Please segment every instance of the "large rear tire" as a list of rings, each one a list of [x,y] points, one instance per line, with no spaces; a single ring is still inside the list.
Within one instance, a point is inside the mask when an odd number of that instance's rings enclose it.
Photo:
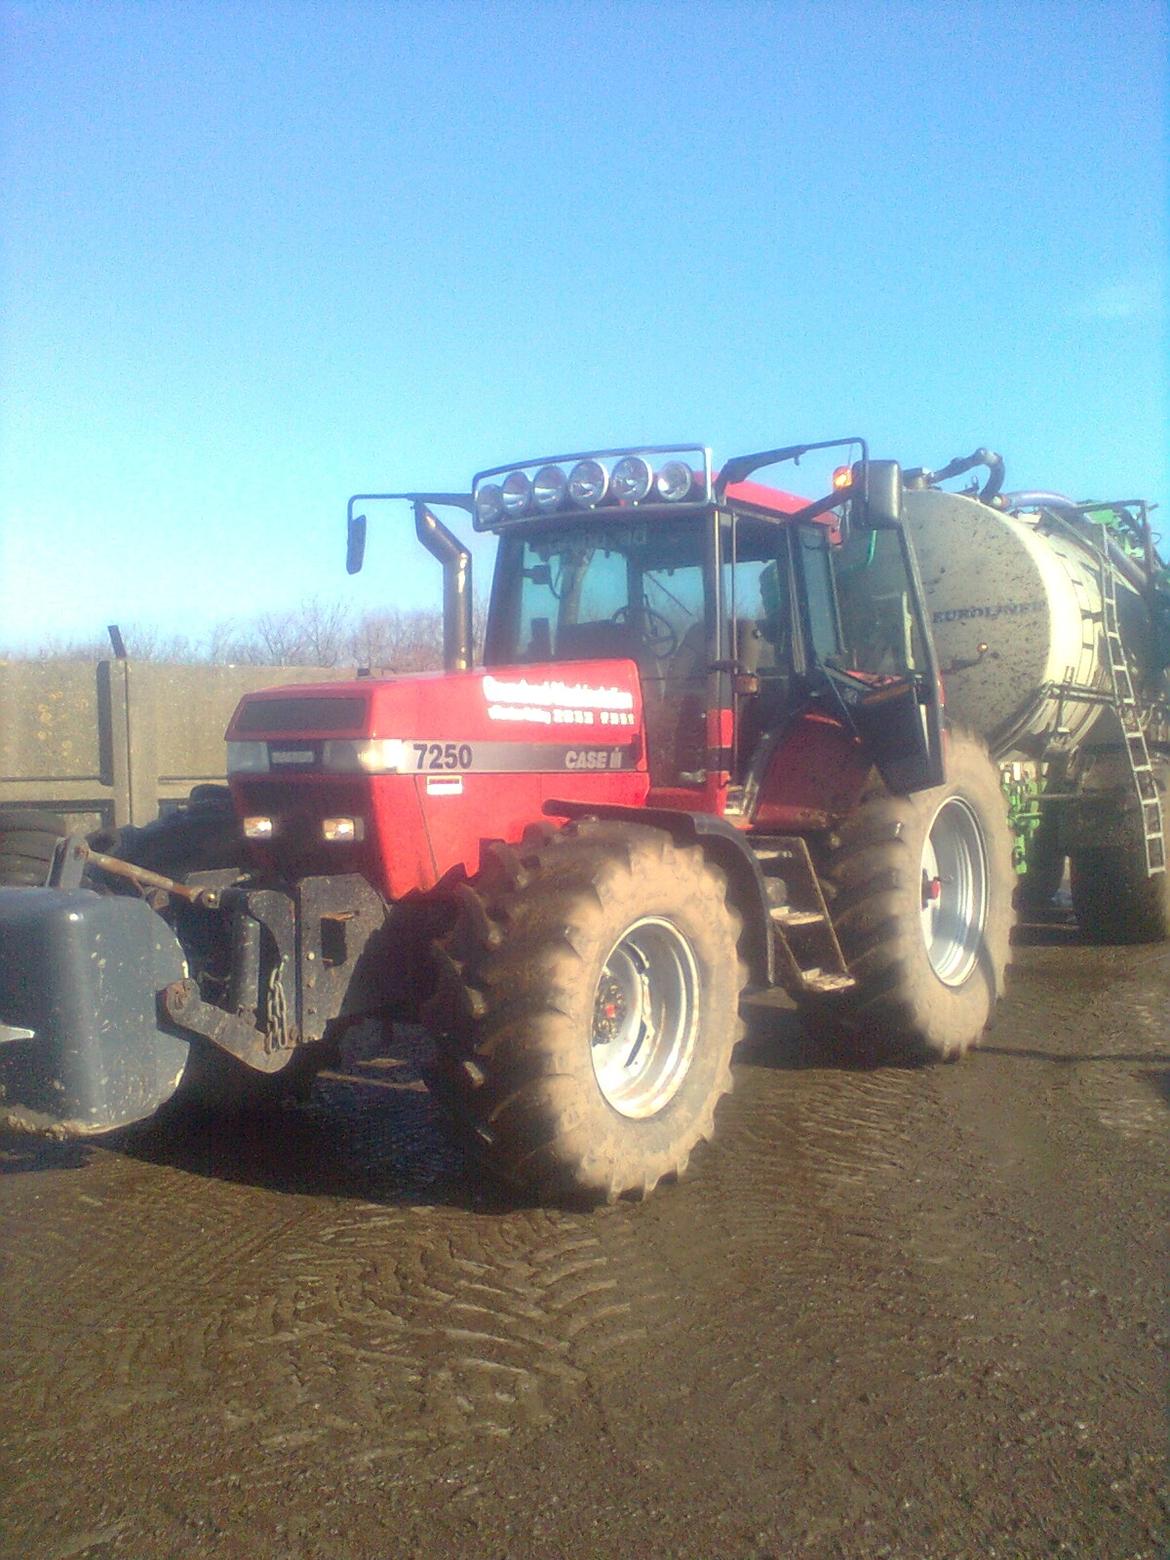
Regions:
[[[738,957],[739,915],[727,904],[725,878],[697,846],[681,846],[651,827],[589,821],[560,830],[534,829],[521,848],[490,847],[480,879],[465,889],[455,926],[436,947],[437,986],[423,1016],[436,1039],[438,1060],[429,1082],[483,1163],[504,1181],[548,1200],[612,1201],[624,1195],[646,1196],[664,1177],[681,1175],[695,1146],[712,1134],[716,1104],[731,1088],[730,1056],[741,1031],[737,1004],[748,973]]]
[[[1118,945],[1161,942],[1170,938],[1170,873],[1165,871],[1151,876],[1147,873],[1144,844],[1140,840],[1134,846],[1087,849],[1070,855],[1070,886],[1074,910],[1080,931],[1093,943]]]
[[[840,830],[827,873],[833,920],[856,987],[847,992],[808,1001],[805,1011],[813,1028],[863,1060],[877,1060],[896,1055],[919,1061],[953,1060],[978,1043],[1003,991],[1012,925],[1015,883],[1006,808],[997,770],[980,740],[954,730],[948,738],[946,783],[908,796],[891,794],[875,780]]]
[[[0,886],[43,886],[47,879],[57,842],[69,832],[65,820],[54,814],[39,810],[15,808],[0,810]]]

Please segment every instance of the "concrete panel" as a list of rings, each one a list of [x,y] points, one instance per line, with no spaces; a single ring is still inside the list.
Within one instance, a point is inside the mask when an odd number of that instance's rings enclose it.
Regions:
[[[142,825],[156,816],[160,804],[186,798],[193,785],[223,780],[225,756],[224,731],[236,706],[245,692],[287,683],[319,682],[353,674],[332,669],[301,667],[180,665],[145,662],[128,664],[129,821]]]
[[[103,822],[113,818],[116,796],[111,745],[111,690],[108,676],[99,679],[94,663],[85,662],[0,660],[0,806],[50,807],[56,811],[91,816]]]
[[[150,822],[162,807],[185,799],[194,784],[224,780],[224,729],[240,697],[250,690],[287,683],[322,682],[352,675],[351,669],[297,667],[176,665],[147,662],[0,661],[0,807],[25,806],[46,808],[64,814],[75,828]]]

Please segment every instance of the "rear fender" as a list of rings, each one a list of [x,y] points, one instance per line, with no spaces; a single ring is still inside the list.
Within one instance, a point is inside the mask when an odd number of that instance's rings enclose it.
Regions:
[[[188,1060],[188,1042],[158,1027],[157,993],[188,974],[183,952],[167,924],[141,900],[78,890],[0,888],[0,1125],[70,1137],[90,1135],[148,1118],[174,1093]]]

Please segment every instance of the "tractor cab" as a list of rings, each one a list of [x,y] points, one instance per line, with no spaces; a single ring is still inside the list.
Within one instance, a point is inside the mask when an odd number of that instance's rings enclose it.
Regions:
[[[795,803],[789,749],[794,743],[824,776],[823,762],[860,773],[875,761],[900,792],[934,785],[941,777],[937,675],[924,622],[921,590],[900,523],[901,489],[897,465],[861,460],[839,469],[831,492],[812,502],[750,480],[759,467],[835,443],[743,457],[713,475],[708,451],[694,447],[604,451],[495,469],[477,475],[471,496],[475,525],[500,535],[484,654],[488,667],[618,659],[634,662],[642,686],[651,804],[715,812],[770,827],[816,826],[812,816],[787,816],[784,797],[808,814],[817,810],[808,797]]]
[[[410,500],[419,538],[444,566],[444,661],[448,671],[467,671],[471,662],[471,555],[433,511],[451,505],[469,512],[476,530],[499,536],[483,659],[489,669],[581,662],[632,661],[641,684],[650,805],[724,815],[744,828],[824,829],[852,805],[864,776],[875,764],[891,789],[905,794],[940,783],[943,772],[939,683],[917,570],[902,525],[902,477],[897,463],[870,460],[865,440],[844,438],[739,456],[715,473],[708,448],[689,445],[600,450],[511,464],[478,472],[469,494],[356,494],[349,504],[348,569],[362,567],[366,521],[357,504],[378,499]],[[763,468],[833,451],[859,456],[836,469],[824,495],[810,501],[752,479]]]

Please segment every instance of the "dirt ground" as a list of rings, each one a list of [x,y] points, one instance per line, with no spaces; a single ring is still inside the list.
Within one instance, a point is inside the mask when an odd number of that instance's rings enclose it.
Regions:
[[[755,1557],[1075,1557],[1159,1560],[1166,1548],[1165,1432],[1167,1108],[1170,1103],[1170,948],[1086,949],[1055,925],[1024,930],[1002,1017],[976,1057],[933,1070],[846,1071],[806,1039],[790,1012],[755,1010],[717,1136],[684,1181],[647,1201],[583,1215],[508,1204],[476,1187],[446,1140],[417,1078],[418,1038],[402,1033],[389,1057],[355,1052],[312,1101],[241,1135],[187,1124],[88,1148],[6,1140],[0,1156],[2,1555],[28,1560],[182,1557]]]

